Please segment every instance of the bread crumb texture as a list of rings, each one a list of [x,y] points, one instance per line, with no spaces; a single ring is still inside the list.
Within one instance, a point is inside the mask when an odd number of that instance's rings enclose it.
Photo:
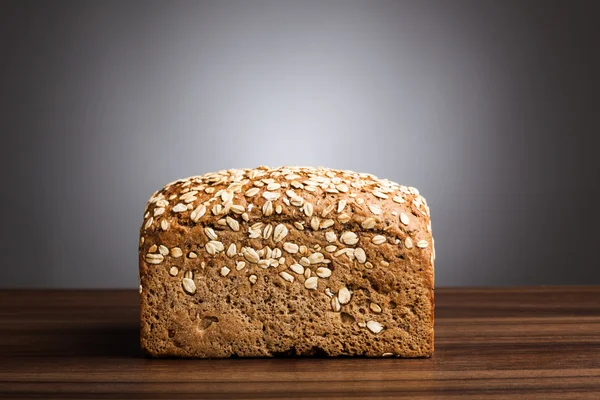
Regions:
[[[427,357],[433,353],[434,295],[434,248],[428,204],[415,188],[403,186],[368,174],[318,167],[287,167],[271,168],[262,166],[254,169],[231,169],[175,181],[153,194],[146,206],[140,234],[139,259],[141,314],[141,346],[149,354],[156,357],[178,356],[207,358],[291,356],[298,355]]]

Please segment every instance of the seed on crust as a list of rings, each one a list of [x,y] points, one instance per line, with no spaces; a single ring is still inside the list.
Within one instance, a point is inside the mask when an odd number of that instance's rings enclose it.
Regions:
[[[325,229],[330,227],[334,225],[334,221],[331,219],[327,219],[322,221],[319,226],[320,229]]]
[[[376,235],[372,238],[371,242],[376,245],[378,245],[382,244],[386,242],[386,240],[385,236],[381,235]]]
[[[174,277],[178,275],[179,270],[178,267],[174,266],[172,266],[169,270],[169,274]]]
[[[183,255],[183,251],[178,247],[173,247],[170,251],[170,253],[171,257],[176,258],[178,258],[182,256]]]
[[[161,219],[160,225],[163,230],[163,231],[167,231],[169,229],[170,225],[170,224],[167,220],[163,219],[162,221]]]
[[[194,281],[191,279],[187,278],[183,278],[182,281],[182,286],[185,292],[191,295],[195,294],[196,290],[196,286]]]
[[[376,215],[380,215],[382,212],[382,208],[374,204],[371,204],[368,206],[371,212]]]
[[[256,195],[261,190],[257,187],[252,187],[245,192],[245,196],[248,197],[252,197]]]
[[[148,250],[149,253],[153,253],[157,251],[158,250],[158,246],[155,244],[153,244]]]
[[[173,207],[172,211],[175,212],[183,212],[187,210],[187,206],[186,205],[182,203],[179,203]]]
[[[348,186],[344,183],[341,183],[337,185],[336,188],[339,192],[345,193],[349,190]]]
[[[239,205],[232,205],[230,210],[236,214],[240,215],[244,213],[245,209],[243,206]]]
[[[204,216],[206,212],[206,206],[202,204],[201,204],[192,211],[190,217],[193,222],[198,222],[202,216]]]
[[[345,244],[349,245],[353,245],[357,243],[358,243],[358,239],[357,235],[353,232],[349,231],[344,231],[340,237],[340,241]]]
[[[264,227],[263,232],[263,238],[265,239],[269,239],[271,236],[273,232],[273,228],[271,224],[268,224]]]
[[[221,204],[215,204],[212,208],[212,210],[211,210],[214,215],[219,215],[223,212],[223,208]]]
[[[337,213],[341,213],[344,209],[347,203],[348,202],[344,199],[343,199],[338,202],[337,211]]]
[[[273,183],[269,183],[267,187],[267,190],[272,191],[277,190],[281,188],[281,184],[277,182],[271,182]]]
[[[277,243],[282,240],[288,235],[288,231],[287,227],[283,224],[278,224],[275,228],[274,230],[273,239],[275,243]]]
[[[243,261],[237,261],[236,264],[236,270],[241,270],[245,267],[246,263]]]
[[[375,313],[381,313],[382,311],[381,307],[378,304],[371,302],[369,306],[370,310]]]
[[[247,247],[244,250],[243,254],[246,260],[252,263],[259,263],[257,262],[261,259],[260,258],[257,252],[253,248]]]
[[[218,237],[216,233],[213,228],[209,227],[205,227],[204,230],[205,235],[211,240],[216,240]]]
[[[319,252],[315,252],[308,257],[308,262],[309,260],[310,264],[315,264],[322,263],[324,260],[324,256],[323,254]]]
[[[348,222],[351,220],[351,216],[350,215],[346,213],[343,213],[338,216],[338,221],[343,224]]]
[[[160,245],[158,249],[158,250],[161,255],[165,256],[169,254],[169,250],[166,246],[162,245]]]
[[[237,232],[240,228],[239,223],[238,221],[231,217],[227,216],[226,219],[227,224],[232,230]]]
[[[147,221],[144,226],[145,229],[148,229],[151,225],[152,227],[153,221],[153,217],[150,217]]]
[[[325,218],[334,210],[335,206],[334,204],[331,204],[328,206],[322,211],[321,216],[321,217]]]
[[[253,239],[254,238],[259,238],[261,235],[261,230],[259,229],[249,228],[248,232],[249,234],[249,238]]]
[[[290,204],[297,207],[302,207],[303,203],[304,205],[304,199],[301,197],[299,196],[295,196],[290,198]]]
[[[316,290],[318,286],[318,278],[316,277],[310,277],[305,280],[304,285],[305,288],[311,290]]]
[[[162,215],[164,213],[165,209],[164,207],[158,207],[160,208],[155,208],[154,211],[153,216],[156,217]]]
[[[212,240],[205,245],[206,250],[209,254],[214,255],[224,250],[224,245],[220,241]]]
[[[183,194],[178,198],[181,200],[185,200],[191,197],[193,197],[199,192],[195,190],[191,191],[186,191],[190,188],[187,188],[183,190],[184,194]]]
[[[191,259],[196,259],[198,257],[196,253],[194,252],[189,252],[188,254],[188,258]]]
[[[301,257],[299,261],[299,264],[305,267],[307,267],[311,264],[308,258],[306,257]]]
[[[193,196],[189,196],[191,197],[187,197],[184,202],[187,203],[191,203],[195,201],[196,199],[197,201],[197,197]],[[189,205],[187,206],[188,208],[189,210]]]
[[[277,214],[281,214],[283,210],[282,206],[278,204],[277,206],[276,204],[275,211]]]
[[[294,254],[298,253],[299,249],[299,247],[297,244],[288,242],[285,242],[283,245],[283,249],[287,252],[291,254]]]
[[[404,240],[404,244],[407,249],[411,249],[413,246],[413,245],[412,241],[410,237],[406,237],[405,242]]]
[[[359,247],[355,249],[354,254],[355,257],[359,263],[364,264],[366,261],[366,256],[365,251],[361,248]]]
[[[334,312],[338,312],[341,310],[341,306],[337,297],[336,296],[332,296],[334,297],[331,297],[331,307]]]
[[[316,217],[313,217],[310,222],[312,230],[318,230],[320,225],[320,218]]]
[[[312,217],[314,210],[314,208],[312,204],[308,202],[306,202],[303,207],[303,210],[306,216],[308,217]]]
[[[387,195],[378,190],[373,190],[371,193],[376,197],[383,199],[387,199],[388,197]]]
[[[400,221],[405,225],[409,225],[409,217],[403,212],[401,213],[400,214]]]
[[[347,304],[350,302],[351,298],[351,294],[347,287],[343,286],[338,292],[337,296],[339,301],[341,305]]]
[[[262,197],[266,199],[267,200],[273,201],[277,200],[280,196],[280,194],[275,192],[272,192],[266,191],[262,193]]]
[[[160,254],[147,254],[145,257],[145,261],[149,264],[159,264],[163,262],[164,260],[164,256]]]
[[[289,282],[293,282],[294,280],[294,276],[285,271],[281,271],[279,274],[283,279]]]
[[[323,267],[319,267],[316,271],[316,275],[321,278],[328,278],[331,276],[332,272],[329,268]]]
[[[295,263],[289,266],[290,270],[300,275],[304,274],[304,267],[301,265],[297,263]]]
[[[404,198],[400,196],[394,196],[393,199],[394,202],[401,204],[405,202]]]
[[[229,274],[231,270],[226,266],[223,266],[220,271],[220,274],[225,277],[226,276]]]
[[[334,256],[337,257],[341,256],[341,255],[349,253],[351,250],[352,252],[352,258],[353,256],[353,249],[346,248],[342,248],[334,253]]]
[[[328,242],[331,243],[337,240],[336,234],[333,231],[329,231],[325,233],[325,237]]]
[[[231,243],[228,247],[226,254],[228,257],[233,258],[237,253],[237,247],[235,243]]]
[[[425,248],[428,247],[428,242],[425,240],[419,240],[417,243],[417,247],[421,248]]]
[[[271,216],[273,213],[273,206],[271,201],[266,201],[263,206],[262,208],[262,212],[264,216]]]
[[[369,321],[367,321],[366,326],[370,331],[376,334],[382,331],[384,327],[378,322],[371,320]]]
[[[251,284],[255,284],[257,280],[257,276],[253,274],[249,276],[248,280],[249,280]]]

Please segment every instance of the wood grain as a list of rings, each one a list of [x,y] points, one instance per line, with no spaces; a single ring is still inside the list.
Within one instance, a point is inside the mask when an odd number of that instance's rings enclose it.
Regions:
[[[141,398],[164,399],[176,398],[308,398],[346,399],[379,398],[476,398],[495,399],[513,397],[548,399],[600,398],[600,287],[565,287],[559,288],[479,289],[436,289],[436,352],[432,359],[301,358],[279,359],[184,360],[169,359],[157,360],[147,359],[139,352],[138,297],[135,291],[0,291],[0,398]]]

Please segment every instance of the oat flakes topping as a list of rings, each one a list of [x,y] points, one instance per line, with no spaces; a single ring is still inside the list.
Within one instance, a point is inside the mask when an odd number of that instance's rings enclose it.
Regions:
[[[347,287],[343,286],[338,292],[337,296],[340,303],[340,304],[344,305],[349,303],[351,299],[351,294]]]
[[[349,245],[353,245],[357,243],[358,243],[358,239],[357,235],[353,232],[348,231],[344,231],[340,237],[340,241],[345,244]]]

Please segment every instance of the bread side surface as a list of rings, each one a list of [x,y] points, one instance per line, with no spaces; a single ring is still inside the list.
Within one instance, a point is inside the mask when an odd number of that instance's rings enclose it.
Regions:
[[[323,168],[296,167],[226,170],[171,182],[153,195],[147,204],[140,234],[139,259],[141,313],[141,346],[149,354],[156,357],[175,356],[208,358],[296,355],[347,355],[421,357],[430,356],[434,348],[434,250],[428,205],[417,190],[366,174]]]

